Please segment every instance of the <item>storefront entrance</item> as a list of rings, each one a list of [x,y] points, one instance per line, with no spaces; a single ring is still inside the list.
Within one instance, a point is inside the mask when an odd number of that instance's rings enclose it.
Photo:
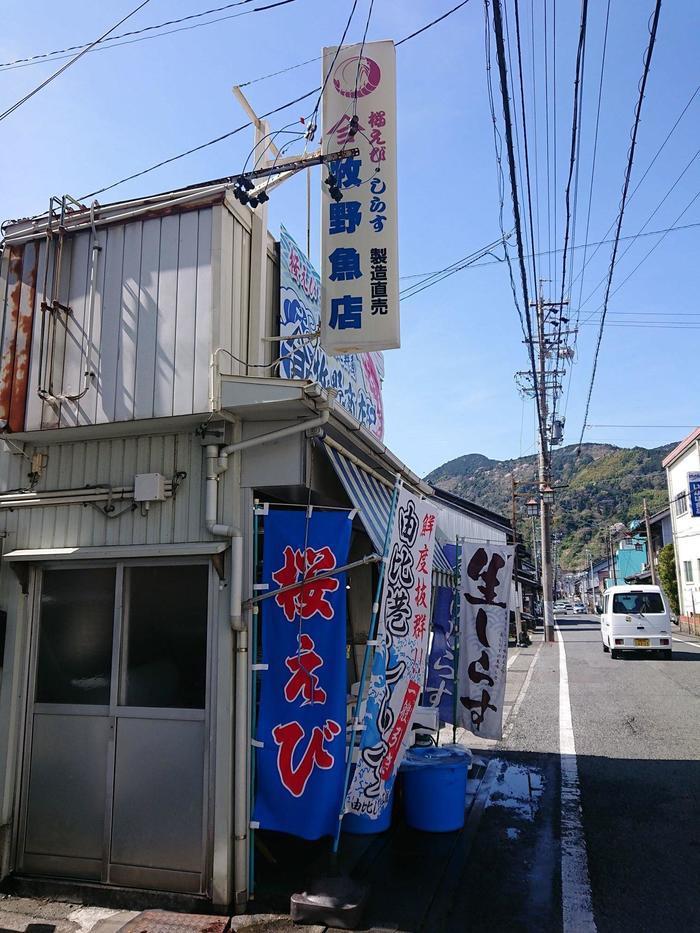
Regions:
[[[37,574],[18,867],[23,873],[197,894],[206,892],[206,869],[208,750],[208,630],[210,578],[209,562],[164,565],[120,563],[112,566],[50,567]]]

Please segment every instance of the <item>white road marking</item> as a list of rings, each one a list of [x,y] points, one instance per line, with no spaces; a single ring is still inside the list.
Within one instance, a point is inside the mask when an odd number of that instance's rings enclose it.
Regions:
[[[572,721],[567,664],[563,636],[559,625],[555,623],[558,636],[560,671],[559,710],[559,731],[561,774],[561,861],[563,928],[564,933],[595,933],[596,927],[593,915],[591,889],[586,848],[581,819],[581,806],[578,770]]]
[[[506,727],[503,732],[503,741],[507,738],[512,730],[521,705],[524,699],[531,681],[536,662],[542,647],[543,642],[540,643],[530,665],[521,689],[506,719]]]
[[[694,646],[700,648],[700,643],[676,637],[677,636],[672,636],[672,640],[678,642],[688,645]]]
[[[508,658],[507,665],[507,669],[511,669],[510,668],[512,664],[520,654],[521,653],[520,651],[516,651]]]

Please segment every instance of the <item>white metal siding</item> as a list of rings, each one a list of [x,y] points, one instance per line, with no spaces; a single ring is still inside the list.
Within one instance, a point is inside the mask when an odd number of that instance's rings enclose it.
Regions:
[[[31,430],[184,414],[207,410],[212,323],[212,207],[199,210],[113,225],[98,230],[99,253],[93,323],[92,364],[97,374],[96,384],[77,402],[63,401],[57,411],[38,398],[41,308],[47,245],[41,245],[26,429]],[[66,327],[57,327],[53,361],[54,393],[78,394],[85,369],[89,322],[92,233],[85,230],[65,239],[59,300],[72,309]]]
[[[470,541],[479,541],[502,544],[506,544],[506,534],[485,522],[482,522],[463,513],[437,503],[435,499],[431,501],[439,508],[438,521],[439,530],[447,537],[449,543],[454,543],[457,536],[464,538]]]
[[[178,470],[188,473],[174,498],[152,504],[144,516],[139,509],[126,511],[121,517],[107,518],[95,506],[73,505],[22,508],[8,515],[0,512],[0,527],[6,523],[11,535],[12,548],[34,548],[182,543],[212,540],[204,526],[203,483],[202,472],[203,454],[200,442],[193,434],[163,434],[57,444],[46,448],[25,448],[30,453],[35,449],[48,451],[48,463],[36,490],[78,488],[96,484],[132,485],[135,473],[160,472],[170,479]],[[115,502],[115,512],[120,512],[128,502]]]

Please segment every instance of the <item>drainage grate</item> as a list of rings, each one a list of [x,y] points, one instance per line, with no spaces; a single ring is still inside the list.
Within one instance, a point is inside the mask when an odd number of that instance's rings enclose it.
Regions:
[[[120,929],[120,933],[223,933],[229,923],[226,917],[179,913],[161,910],[148,910],[141,913]]]

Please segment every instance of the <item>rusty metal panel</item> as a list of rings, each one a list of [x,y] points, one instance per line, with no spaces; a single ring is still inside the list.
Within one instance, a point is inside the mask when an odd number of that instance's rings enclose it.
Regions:
[[[41,360],[40,345],[44,315],[42,308],[42,302],[47,299],[52,282],[52,266],[53,246],[46,240],[42,240],[39,245],[35,322],[32,339],[29,364],[28,389],[25,424],[26,430],[32,431],[40,429],[42,425],[43,403],[37,392],[40,382],[40,366]],[[47,270],[47,260],[50,265]]]
[[[10,247],[8,262],[7,285],[6,298],[4,307],[2,352],[0,358],[0,427],[4,427],[9,422],[16,349],[17,332],[22,284],[22,271],[24,250],[20,247]]]
[[[22,287],[16,337],[15,359],[9,425],[9,429],[14,432],[23,430],[26,422],[26,409],[28,389],[30,356],[35,315],[37,303],[36,299],[38,264],[38,246],[36,242],[30,242],[25,245],[22,278]]]

